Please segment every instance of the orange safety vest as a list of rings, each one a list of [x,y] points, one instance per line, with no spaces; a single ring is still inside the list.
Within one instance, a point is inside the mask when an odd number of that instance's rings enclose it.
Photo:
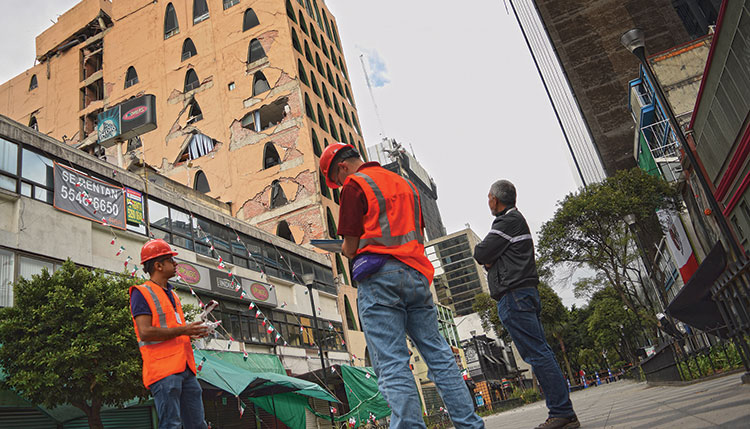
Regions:
[[[392,256],[423,274],[431,284],[434,273],[434,267],[425,254],[424,237],[422,233],[420,197],[417,189],[410,181],[380,166],[362,168],[356,173],[349,175],[345,181],[352,180],[359,184],[366,197],[368,206],[364,219],[364,232],[360,239],[356,254],[367,253],[387,254]]]
[[[143,383],[148,389],[151,384],[170,375],[183,372],[188,366],[195,375],[196,370],[190,337],[183,335],[168,340],[147,342],[141,341],[134,317],[133,322],[143,362]],[[152,315],[152,327],[172,328],[186,324],[180,301],[178,297],[174,291],[170,291],[174,296],[176,308],[173,308],[165,289],[150,280],[141,285],[133,286],[128,290],[131,295],[134,288],[139,290],[148,304]]]

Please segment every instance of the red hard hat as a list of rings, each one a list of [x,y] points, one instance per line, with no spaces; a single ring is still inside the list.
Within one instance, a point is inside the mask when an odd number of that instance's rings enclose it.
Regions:
[[[325,148],[321,156],[319,165],[322,172],[325,177],[327,186],[330,188],[335,189],[339,187],[334,181],[330,179],[329,174],[332,162],[337,153],[341,150],[346,148],[350,148],[356,150],[353,145],[342,143],[334,143]]]
[[[141,265],[145,262],[159,257],[168,255],[175,256],[179,253],[173,251],[170,246],[165,240],[161,239],[153,239],[144,244],[141,250]]]

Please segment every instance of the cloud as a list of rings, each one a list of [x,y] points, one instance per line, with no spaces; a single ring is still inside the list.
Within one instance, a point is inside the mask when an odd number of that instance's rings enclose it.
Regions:
[[[369,70],[368,77],[372,86],[376,88],[384,87],[386,85],[390,83],[387,67],[377,51],[363,48],[360,48],[366,58]]]

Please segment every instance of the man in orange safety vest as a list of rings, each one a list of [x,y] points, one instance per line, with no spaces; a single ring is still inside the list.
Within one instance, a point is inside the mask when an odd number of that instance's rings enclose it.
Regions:
[[[151,279],[142,285],[132,286],[129,291],[132,316],[139,347],[143,360],[143,383],[151,391],[159,418],[159,428],[206,428],[202,398],[202,390],[196,378],[196,368],[190,338],[197,338],[207,335],[208,329],[200,322],[186,323],[180,301],[168,281],[176,272],[176,263],[173,257],[178,253],[173,251],[167,242],[161,239],[155,239],[146,243],[141,250],[141,263]]]

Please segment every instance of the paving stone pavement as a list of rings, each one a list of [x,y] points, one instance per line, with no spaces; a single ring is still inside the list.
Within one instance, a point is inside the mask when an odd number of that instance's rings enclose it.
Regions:
[[[570,394],[582,428],[674,428],[683,429],[706,428],[737,428],[750,429],[750,385],[741,385],[741,372],[685,386],[667,386],[649,387],[644,383],[621,381],[590,388]],[[547,411],[544,402],[540,401],[523,407],[486,417],[485,424],[488,429],[511,428],[533,428],[547,418]]]

